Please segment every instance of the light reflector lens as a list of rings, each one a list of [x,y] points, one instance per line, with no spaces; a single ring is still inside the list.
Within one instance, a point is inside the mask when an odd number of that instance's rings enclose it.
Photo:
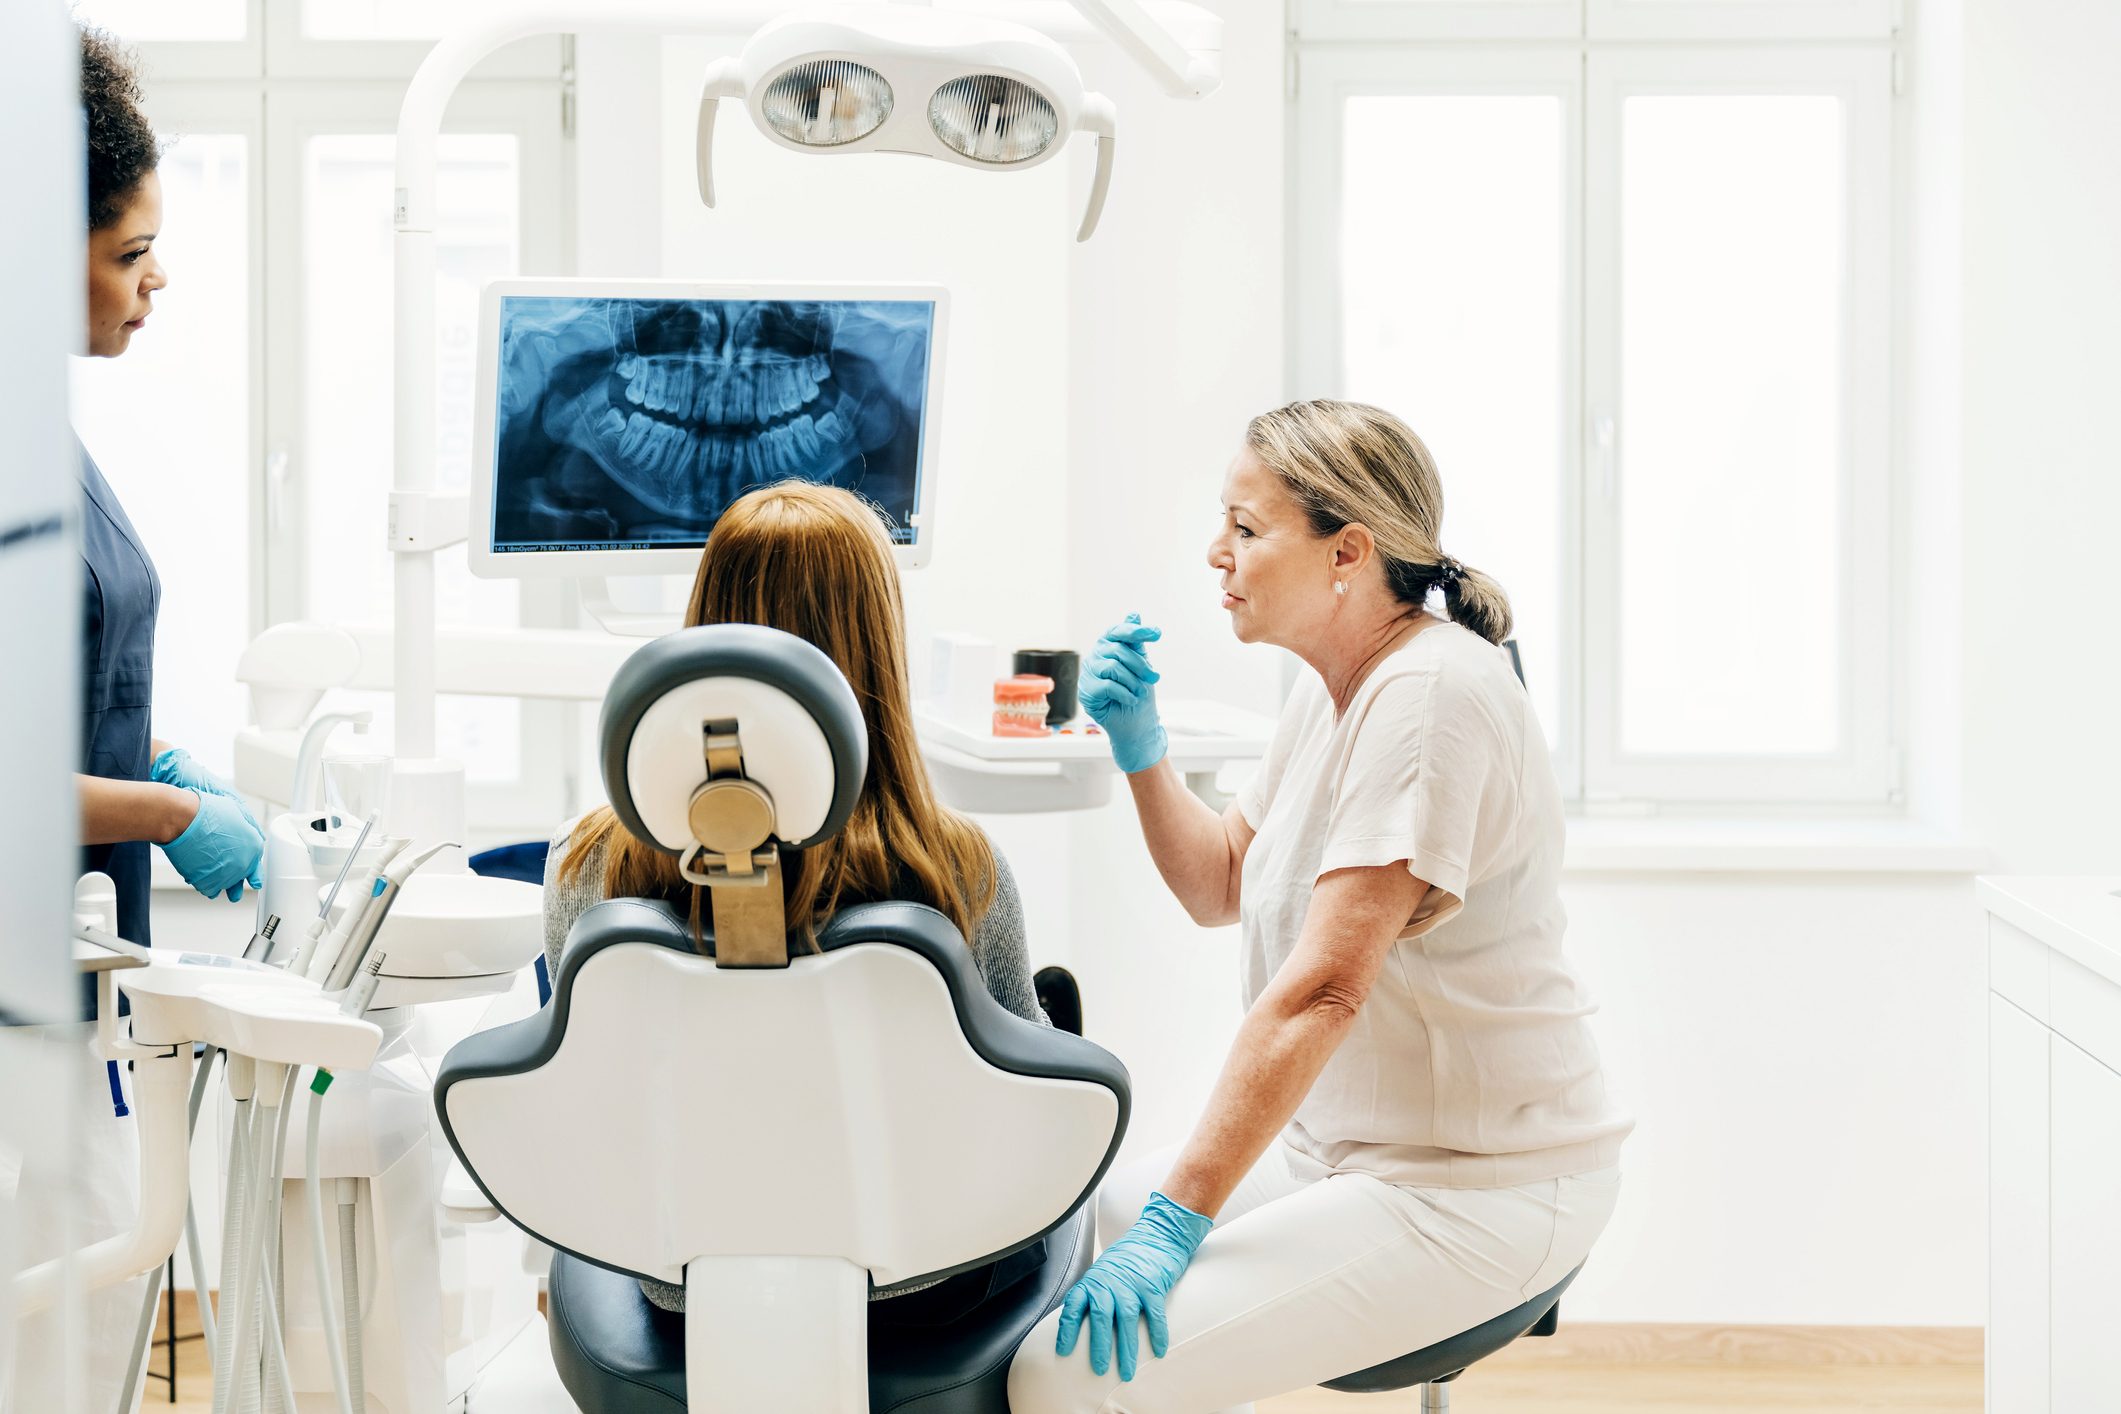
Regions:
[[[1045,151],[1059,131],[1057,111],[1043,93],[1018,80],[996,75],[975,75],[954,80],[936,91],[928,107],[931,125],[938,138],[958,154],[983,163],[1008,164],[1030,160]]]
[[[808,146],[829,147],[855,142],[875,131],[891,115],[894,99],[890,84],[874,68],[844,60],[817,60],[800,63],[781,73],[770,83],[760,101],[760,113],[776,134],[788,141]]]

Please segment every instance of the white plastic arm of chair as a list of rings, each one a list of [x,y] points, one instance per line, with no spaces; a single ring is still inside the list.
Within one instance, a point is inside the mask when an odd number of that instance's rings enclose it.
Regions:
[[[49,1308],[60,1296],[66,1263],[74,1262],[82,1290],[94,1290],[136,1277],[167,1261],[181,1237],[188,1198],[189,1158],[186,1094],[192,1065],[192,1046],[187,1042],[161,1054],[134,1057],[136,1119],[140,1126],[141,1207],[135,1229],[25,1270],[14,1278],[18,1318]]]
[[[711,209],[715,206],[712,167],[713,134],[719,101],[724,97],[743,98],[746,92],[736,58],[724,58],[710,65],[705,74],[698,113],[696,161],[699,192],[704,204]]]
[[[1109,189],[1116,138],[1116,114],[1112,103],[1100,93],[1086,93],[1083,112],[1077,124],[1078,130],[1092,132],[1097,136],[1096,165],[1084,217],[1076,238],[1079,243],[1088,240],[1098,225]]]

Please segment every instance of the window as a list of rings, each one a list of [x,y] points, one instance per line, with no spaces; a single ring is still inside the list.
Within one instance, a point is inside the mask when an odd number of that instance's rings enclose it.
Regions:
[[[1890,32],[1877,5],[1799,0],[1302,0],[1292,204],[1297,214],[1295,392],[1371,401],[1404,415],[1437,454],[1446,492],[1445,549],[1496,576],[1511,594],[1528,681],[1566,789],[1581,805],[1889,804],[1895,797],[1890,645]],[[1450,46],[1389,43],[1419,33],[1475,42]],[[1517,43],[1566,31],[1574,43]]]
[[[174,141],[162,166],[167,211],[161,249],[172,278],[157,320],[123,360],[82,366],[76,376],[76,421],[155,552],[166,583],[156,728],[224,771],[247,707],[232,671],[245,642],[271,623],[304,618],[388,629],[392,563],[384,543],[391,451],[391,170],[403,77],[429,45],[397,22],[420,6],[308,6],[362,42],[341,43],[296,30],[297,5],[142,6],[126,0],[93,0],[83,14],[131,40],[127,20],[159,25],[137,35],[150,74],[151,117]],[[565,270],[560,41],[513,44],[457,89],[440,147],[438,491],[462,490],[468,474],[477,289],[491,277]],[[470,823],[496,830],[542,829],[559,815],[570,720],[560,705],[446,696],[438,704],[438,750],[466,763]],[[459,547],[437,556],[438,617],[445,627],[560,623],[563,587],[472,579]],[[390,696],[341,693],[328,705],[373,707],[387,742]],[[543,45],[543,82],[514,78]]]
[[[159,168],[165,218],[154,249],[171,282],[155,299],[155,313],[121,360],[79,359],[72,361],[71,396],[75,424],[87,448],[118,492],[163,582],[163,620],[184,626],[157,634],[155,734],[185,745],[211,769],[227,772],[233,765],[233,726],[242,721],[245,702],[231,670],[251,633],[256,605],[244,555],[198,552],[216,544],[248,549],[252,541],[254,412],[250,380],[226,374],[247,367],[253,312],[255,127],[229,116],[194,130],[173,146]]]

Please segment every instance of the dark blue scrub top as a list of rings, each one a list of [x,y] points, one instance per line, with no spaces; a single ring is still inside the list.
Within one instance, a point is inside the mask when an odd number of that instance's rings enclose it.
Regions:
[[[86,449],[82,447],[80,477],[84,493],[81,538],[86,593],[82,623],[80,769],[84,774],[126,781],[148,781],[152,758],[151,712],[154,638],[160,593],[160,580],[126,513]],[[116,887],[118,934],[142,946],[149,945],[150,842],[135,841],[83,847],[80,870],[108,873]]]

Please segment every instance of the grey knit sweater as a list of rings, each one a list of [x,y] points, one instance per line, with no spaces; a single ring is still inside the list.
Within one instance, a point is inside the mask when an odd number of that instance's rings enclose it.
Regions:
[[[1044,1026],[1050,1024],[1037,1003],[1029,963],[1022,903],[1013,875],[1000,850],[993,850],[997,873],[995,897],[969,940],[974,962],[991,997],[1011,1013]],[[589,907],[603,900],[604,851],[601,847],[584,860],[585,866],[572,883],[562,884],[559,877],[573,823],[560,829],[551,842],[545,873],[543,905],[546,956],[551,979],[557,984],[566,939],[574,924]],[[643,1281],[642,1288],[652,1303],[671,1312],[684,1310],[684,1288],[659,1282]]]
[[[1028,957],[1025,923],[1021,899],[1009,865],[999,849],[993,849],[998,881],[994,898],[970,941],[973,959],[991,997],[1011,1013],[1043,1025],[1048,1023],[1036,1000]],[[604,851],[598,848],[570,885],[558,880],[573,826],[572,821],[552,838],[545,871],[543,909],[546,954],[550,978],[556,983],[567,934],[585,910],[603,899]]]

